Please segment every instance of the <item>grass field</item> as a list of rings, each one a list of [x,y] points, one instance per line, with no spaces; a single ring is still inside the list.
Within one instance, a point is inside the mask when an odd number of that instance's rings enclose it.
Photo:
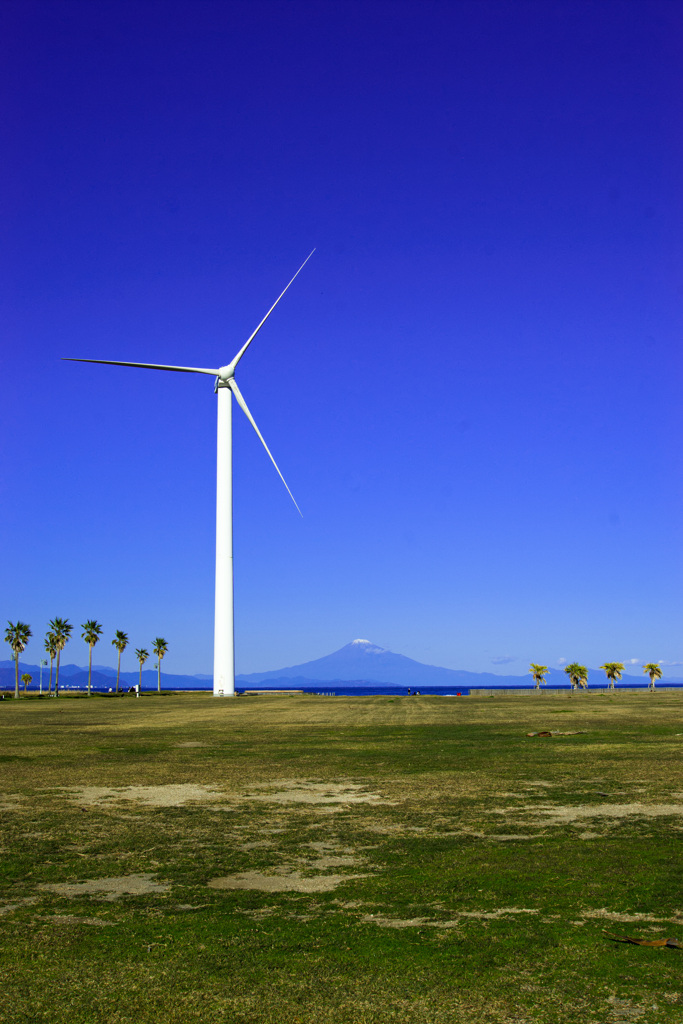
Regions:
[[[333,1024],[480,1022],[683,1022],[683,951],[614,943],[604,933],[683,938],[680,846],[683,829],[683,695],[642,693],[537,695],[533,698],[388,698],[258,697],[219,701],[206,694],[115,698],[6,700],[0,703],[2,848],[0,1021],[56,1024],[230,1022],[237,1024]],[[547,738],[526,736],[544,729],[577,734]]]

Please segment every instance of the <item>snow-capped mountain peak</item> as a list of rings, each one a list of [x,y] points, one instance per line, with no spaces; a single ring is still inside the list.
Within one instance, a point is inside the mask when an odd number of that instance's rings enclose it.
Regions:
[[[377,645],[366,639],[354,639],[347,647],[366,653],[384,653],[385,649]]]

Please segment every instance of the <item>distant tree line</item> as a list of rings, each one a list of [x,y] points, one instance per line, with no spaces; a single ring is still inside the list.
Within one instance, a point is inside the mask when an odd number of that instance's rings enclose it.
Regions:
[[[59,676],[61,652],[71,638],[74,627],[68,619],[56,617],[49,622],[44,642],[44,647],[50,663],[48,695],[52,695],[53,669],[55,669],[55,679],[54,696],[59,697]],[[10,621],[5,631],[5,640],[12,649],[15,666],[15,698],[19,698],[19,657],[23,652],[33,634],[29,625],[19,621],[15,623]],[[81,627],[83,631],[81,635],[89,650],[88,677],[88,696],[91,696],[92,662],[92,652],[102,635],[104,627],[95,620],[87,620]],[[115,693],[119,694],[121,656],[129,644],[128,634],[121,630],[116,630],[112,643],[118,653]],[[152,650],[157,658],[157,680],[158,692],[161,692],[161,662],[168,650],[168,643],[164,638],[156,637],[152,644]],[[139,687],[142,688],[142,668],[149,656],[148,650],[141,648],[135,650],[135,655],[140,665]],[[23,673],[21,677],[25,694],[32,681],[30,673]]]
[[[588,668],[576,662],[572,662],[564,667],[564,671],[569,677],[572,690],[588,688]],[[605,672],[609,689],[615,690],[615,680],[621,680],[625,667],[623,663],[616,662],[604,663],[600,668]],[[535,686],[537,690],[546,683],[546,676],[549,671],[547,666],[531,663],[529,670],[535,682]],[[662,678],[662,671],[658,663],[646,663],[643,667],[643,673],[649,676],[650,682],[648,686],[648,690],[654,690],[656,680]]]

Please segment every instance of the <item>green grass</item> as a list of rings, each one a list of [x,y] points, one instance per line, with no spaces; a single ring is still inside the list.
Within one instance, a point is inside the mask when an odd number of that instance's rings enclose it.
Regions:
[[[207,695],[4,701],[0,706],[3,823],[0,890],[3,978],[0,994],[0,1022],[67,1024],[214,1024],[355,1024],[471,1022],[679,1022],[683,1020],[682,952],[612,943],[604,933],[683,938],[679,853],[683,823],[683,697],[668,692],[482,698],[478,699],[263,697],[218,701]],[[151,891],[127,894],[41,888],[147,875]],[[211,887],[209,881],[248,874],[244,884],[295,877],[303,891]],[[579,735],[541,739],[525,733],[550,728],[581,731]],[[555,727],[555,715],[569,712],[573,716]],[[320,889],[334,874],[337,886]]]

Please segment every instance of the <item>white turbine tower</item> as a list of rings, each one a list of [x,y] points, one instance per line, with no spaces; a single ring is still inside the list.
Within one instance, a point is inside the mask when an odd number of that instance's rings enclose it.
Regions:
[[[234,650],[232,494],[232,415],[231,396],[233,395],[257,434],[297,509],[301,513],[297,504],[250,412],[235,379],[236,367],[254,338],[291,285],[313,254],[314,249],[309,255],[231,362],[217,369],[175,366],[95,359],[68,359],[75,361],[170,371],[208,374],[215,377],[215,391],[218,399],[217,434],[216,560],[215,577],[214,660],[213,696],[232,696],[235,690]]]

